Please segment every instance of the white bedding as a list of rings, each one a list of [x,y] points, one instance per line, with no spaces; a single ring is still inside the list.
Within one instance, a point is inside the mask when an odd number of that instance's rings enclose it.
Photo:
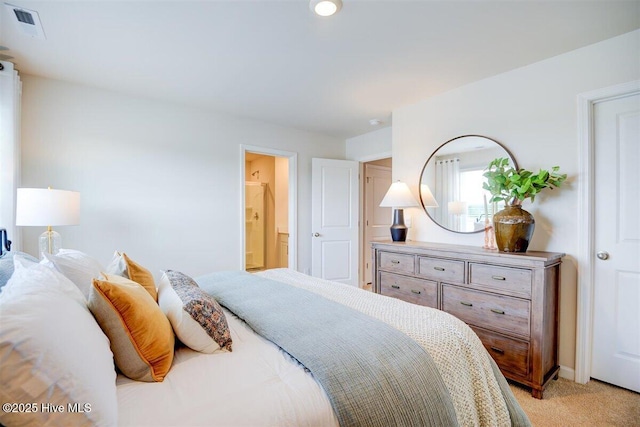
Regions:
[[[178,349],[171,370],[162,383],[138,383],[120,375],[117,380],[119,426],[196,426],[200,425],[233,426],[333,426],[338,424],[325,392],[302,366],[274,345],[259,336],[234,315],[225,310],[233,338],[233,353],[200,354],[185,348]],[[276,269],[257,274],[311,291],[377,318],[403,331],[426,349],[434,360],[452,398],[459,424],[466,426],[506,426],[511,424],[507,406],[491,366],[490,357],[475,334],[463,322],[444,312],[359,290],[349,286],[314,278],[286,269]]]
[[[233,341],[233,352],[219,351],[213,354],[199,353],[184,347],[177,350],[171,370],[162,383],[148,383],[135,381],[118,374],[117,381],[119,426],[334,426],[338,424],[326,394],[313,378],[300,364],[278,348],[255,333],[233,314],[225,310]]]

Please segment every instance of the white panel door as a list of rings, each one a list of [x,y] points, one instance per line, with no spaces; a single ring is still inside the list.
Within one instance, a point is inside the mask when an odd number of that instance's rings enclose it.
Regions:
[[[379,240],[386,240],[390,239],[390,226],[392,222],[392,208],[379,206],[390,186],[392,181],[392,173],[391,168],[382,166],[365,164],[365,169],[364,173],[365,177],[364,218],[365,222],[364,226],[363,271],[364,284],[368,285],[372,283],[372,259],[371,242]]]
[[[358,287],[358,202],[359,198],[358,187],[358,163],[353,161],[323,159],[315,158],[312,161],[312,267],[311,272],[313,276],[336,281]]]
[[[595,127],[595,218],[594,291],[594,303],[592,363],[591,377],[629,389],[640,393],[640,175],[638,171],[640,163],[640,94],[629,96],[594,104]]]

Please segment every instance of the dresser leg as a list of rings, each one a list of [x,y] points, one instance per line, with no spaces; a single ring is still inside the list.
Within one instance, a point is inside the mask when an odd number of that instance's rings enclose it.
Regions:
[[[531,394],[532,396],[533,397],[537,399],[543,399],[543,390],[539,389],[532,388]]]

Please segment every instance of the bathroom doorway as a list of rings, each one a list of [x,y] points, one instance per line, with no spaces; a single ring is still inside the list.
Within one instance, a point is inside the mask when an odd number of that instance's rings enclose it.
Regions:
[[[267,247],[266,242],[267,232],[266,209],[268,204],[267,197],[269,193],[268,184],[259,182],[250,181],[246,181],[245,186],[245,255],[246,269],[250,271],[266,269],[266,255]]]
[[[244,262],[246,271],[259,271],[267,269],[289,267],[289,239],[290,233],[289,222],[289,175],[290,161],[288,157],[279,156],[249,151],[244,151]]]

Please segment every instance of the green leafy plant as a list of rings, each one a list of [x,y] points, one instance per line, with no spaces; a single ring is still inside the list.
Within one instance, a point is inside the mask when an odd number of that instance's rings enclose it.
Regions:
[[[546,188],[552,189],[561,186],[566,179],[567,175],[558,173],[560,167],[556,166],[552,167],[550,171],[542,169],[537,173],[523,169],[514,169],[509,163],[509,158],[497,158],[489,164],[483,176],[487,178],[487,182],[483,182],[483,188],[491,193],[492,196],[489,202],[497,202],[504,201],[506,205],[521,205],[524,200],[530,198],[533,203],[535,196],[542,190]]]

